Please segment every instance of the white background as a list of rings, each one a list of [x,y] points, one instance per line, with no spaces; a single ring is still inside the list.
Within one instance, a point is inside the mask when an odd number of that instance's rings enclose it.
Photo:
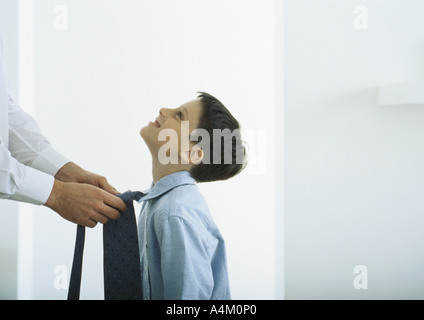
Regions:
[[[37,2],[34,8],[34,81],[36,117],[56,147],[82,166],[105,175],[119,189],[142,189],[151,182],[149,155],[138,135],[139,128],[155,117],[160,106],[175,106],[193,98],[195,91],[204,90],[216,95],[232,110],[246,129],[266,130],[266,167],[256,165],[256,175],[247,172],[231,181],[200,186],[227,241],[232,290],[234,299],[422,299],[424,295],[423,183],[424,179],[424,105],[378,106],[377,87],[407,81],[422,81],[424,77],[424,2],[420,0],[375,0],[197,1],[49,1]],[[1,280],[1,297],[64,299],[67,291],[53,288],[55,265],[70,267],[76,228],[44,208],[33,209],[32,238],[24,243],[26,233],[16,236],[16,230],[29,225],[10,218],[18,209],[4,200],[0,205],[1,214],[11,221],[9,232],[2,235],[1,258],[1,279],[17,277],[20,284],[17,295],[13,281]],[[88,233],[82,298],[102,299],[101,250],[101,228]],[[10,48],[6,55],[13,83],[16,68],[16,28],[8,28],[4,40]],[[69,16],[68,30],[56,30],[53,26],[55,5],[66,5]],[[368,290],[357,290],[353,285],[356,265],[365,265],[368,271]],[[355,29],[355,7],[366,5],[368,29]],[[33,253],[28,265],[20,264],[16,275],[16,251]],[[4,8],[13,11],[13,1],[4,1],[0,4],[0,16],[5,17]]]
[[[284,46],[285,116],[285,262],[285,280],[286,298],[323,299],[424,299],[424,233],[424,148],[424,105],[378,106],[377,87],[405,81],[422,81],[424,77],[424,1],[375,0],[371,1],[335,0],[307,1],[287,0],[284,10],[285,42]],[[368,271],[368,290],[356,290],[352,282],[357,275],[353,273],[355,265],[365,265]],[[359,5],[366,5],[368,29],[355,29],[355,8]]]
[[[23,76],[20,83],[34,92],[33,112],[43,131],[55,147],[83,168],[105,175],[118,190],[143,190],[151,185],[151,167],[150,154],[137,132],[157,115],[160,107],[174,108],[196,97],[196,91],[206,91],[218,97],[231,111],[249,133],[246,137],[251,149],[251,162],[249,170],[230,181],[198,185],[207,200],[214,218],[226,240],[232,295],[234,299],[274,299],[277,295],[275,280],[275,235],[274,152],[275,74],[275,12],[274,1],[253,0],[223,1],[133,1],[99,0],[81,1],[24,1],[26,18],[20,20],[20,36],[29,38],[28,52],[20,53],[34,58],[32,66],[24,60],[26,71],[22,75],[33,74],[33,83]],[[44,207],[32,207],[31,219],[22,222],[18,250],[28,253],[18,273],[18,299],[65,299],[68,290],[55,288],[55,267],[64,266],[70,274],[76,227]],[[87,233],[81,294],[82,299],[103,299],[101,225]],[[64,20],[58,21],[57,5],[65,6],[68,15],[67,28],[61,29]],[[28,8],[33,3],[33,26]]]
[[[0,224],[0,299],[16,299],[17,295],[17,270],[18,248],[18,239],[17,235],[18,225],[18,203],[10,201],[0,201],[0,217],[2,222]],[[8,49],[5,53],[5,59],[9,62],[5,64],[6,71],[10,76],[8,78],[11,88],[18,88],[18,50],[17,23],[18,13],[17,6],[14,0],[6,0],[0,3],[0,34],[4,45],[8,45]]]

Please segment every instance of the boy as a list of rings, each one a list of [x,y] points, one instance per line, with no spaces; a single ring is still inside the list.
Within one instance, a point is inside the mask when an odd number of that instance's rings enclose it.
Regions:
[[[245,149],[241,142],[238,122],[220,101],[206,93],[200,93],[197,99],[184,104],[176,109],[160,109],[159,116],[139,132],[147,145],[152,156],[152,169],[153,181],[152,186],[142,206],[138,227],[142,276],[142,286],[144,299],[190,299],[203,300],[216,299],[220,300],[231,299],[229,287],[224,239],[212,219],[206,202],[195,183],[228,179],[240,173],[245,167]],[[231,133],[230,145],[223,143],[223,137],[215,134],[220,131]],[[178,139],[172,144],[172,134],[166,143],[163,134],[167,132],[174,132]],[[170,154],[172,150],[177,150],[178,161],[168,161]],[[203,133],[200,143],[192,137],[197,130]],[[164,155],[163,149],[168,143],[170,147]]]

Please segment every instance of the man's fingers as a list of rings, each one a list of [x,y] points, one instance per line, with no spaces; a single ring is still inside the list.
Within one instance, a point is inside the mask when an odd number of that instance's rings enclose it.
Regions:
[[[93,228],[99,223],[104,224],[105,224],[109,221],[109,217],[113,219],[117,216],[119,216],[119,214],[116,210],[112,209],[112,210],[116,211],[112,214],[110,212],[104,213],[107,210],[103,210],[103,212],[98,212],[90,211],[92,212],[86,214],[81,221],[77,222],[77,223],[86,227]],[[105,205],[105,207],[111,208]]]
[[[124,201],[118,197],[108,194],[105,196],[104,203],[111,207],[116,209],[123,213],[124,212],[127,210],[127,207]]]
[[[86,227],[93,228],[97,225],[98,222],[94,220],[90,219],[88,220],[84,223],[82,223],[80,224]]]
[[[102,224],[106,224],[108,221],[110,217],[109,218],[109,214],[110,213],[106,214],[102,212],[97,213],[93,214],[92,219]]]
[[[93,229],[99,222],[103,224],[107,223],[110,218],[116,220],[120,218],[120,212],[125,212],[127,207],[124,201],[118,197],[100,188],[88,184],[78,183],[65,183],[55,180],[52,192],[46,204],[46,206],[59,213],[64,218],[70,221]]]
[[[117,210],[105,204],[99,213],[100,215],[106,218],[106,221],[103,222],[99,220],[97,220],[103,224],[105,224],[107,221],[109,217],[109,219],[118,220],[120,217],[120,212]]]
[[[98,184],[100,188],[114,195],[120,194],[120,192],[116,190],[113,186],[110,185],[105,177],[100,177],[98,180]]]

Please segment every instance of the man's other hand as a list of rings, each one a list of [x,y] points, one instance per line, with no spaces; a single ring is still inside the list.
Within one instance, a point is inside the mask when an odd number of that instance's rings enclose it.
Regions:
[[[104,224],[110,219],[116,220],[120,218],[120,212],[125,212],[127,208],[124,202],[118,197],[104,190],[89,184],[69,182],[65,183],[55,179],[53,189],[45,205],[59,214],[65,219],[84,226],[92,228],[96,226],[98,222]]]
[[[83,183],[92,185],[100,188],[110,193],[115,195],[120,194],[113,186],[111,186],[105,177],[85,170],[80,167],[73,162],[69,162],[60,169],[55,176],[56,179],[62,182],[66,182]]]

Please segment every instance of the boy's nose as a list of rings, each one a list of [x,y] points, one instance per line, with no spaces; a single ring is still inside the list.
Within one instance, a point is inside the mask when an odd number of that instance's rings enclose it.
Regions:
[[[159,110],[160,116],[165,117],[166,117],[167,111],[167,109],[166,108],[162,108]]]

